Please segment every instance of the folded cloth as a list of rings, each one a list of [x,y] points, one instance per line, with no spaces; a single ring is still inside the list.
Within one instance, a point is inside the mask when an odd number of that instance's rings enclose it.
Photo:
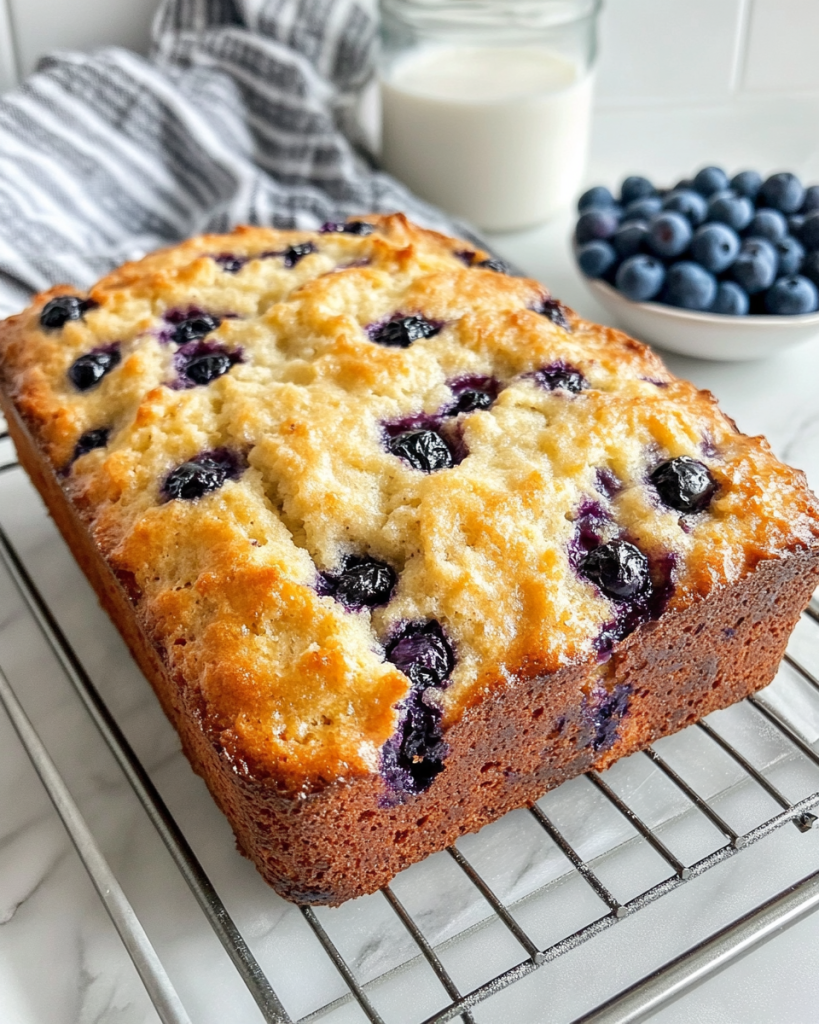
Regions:
[[[63,281],[83,288],[124,260],[200,232],[228,230],[239,223],[311,228],[343,215],[402,210],[421,224],[463,236],[464,230],[388,176],[375,170],[352,142],[353,108],[373,72],[375,18],[364,0],[165,0],[155,17],[149,58],[113,46],[88,54],[59,52],[46,57],[24,84],[0,98],[0,313],[24,306],[29,293]]]

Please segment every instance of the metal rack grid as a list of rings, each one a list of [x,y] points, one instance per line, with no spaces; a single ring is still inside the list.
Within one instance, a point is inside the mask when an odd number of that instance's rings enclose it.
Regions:
[[[606,911],[581,927],[540,948],[514,913],[457,845],[446,850],[457,868],[485,901],[488,915],[506,929],[520,948],[520,962],[471,990],[461,991],[444,964],[440,950],[390,885],[381,892],[414,947],[416,959],[425,961],[445,991],[450,1002],[419,1024],[438,1024],[458,1018],[467,1024],[475,1024],[471,1009],[490,996],[582,944],[789,823],[806,833],[818,819],[813,812],[819,805],[819,773],[814,791],[791,801],[760,766],[708,720],[691,727],[735,764],[748,784],[758,787],[780,810],[746,831],[738,831],[717,807],[714,797],[706,799],[686,777],[686,772],[654,748],[635,756],[647,759],[683,797],[692,812],[705,818],[725,840],[705,856],[686,864],[669,846],[658,827],[648,824],[605,778],[592,771],[586,777],[599,795],[661,859],[667,869],[664,878],[628,900],[617,899],[591,862],[585,858],[540,803],[528,809],[532,819],[565,858],[568,871],[575,873],[602,903]],[[318,1018],[340,1002],[355,1000],[371,1024],[389,1024],[377,1010],[366,983],[342,953],[315,909],[302,907],[300,912],[347,987],[347,996],[294,1021],[289,1015],[142,764],[113,717],[4,529],[0,526],[0,558],[25,605],[153,825],[182,876],[268,1024],[298,1024]],[[190,1020],[161,962],[48,753],[0,667],[0,700],[42,781],[140,975],[162,1022],[185,1024]],[[637,1020],[819,905],[819,870],[575,1022],[586,1024]],[[743,702],[789,746],[792,756],[819,770],[819,755],[790,720],[766,700],[764,692]],[[798,652],[788,651],[785,661],[800,676],[819,707],[819,681],[816,671],[801,663]],[[819,602],[814,598],[804,617],[819,638]],[[19,467],[12,455],[0,465],[0,496],[3,477]]]

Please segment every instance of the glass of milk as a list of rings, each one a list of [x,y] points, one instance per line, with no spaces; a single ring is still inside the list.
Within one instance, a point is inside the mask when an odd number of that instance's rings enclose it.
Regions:
[[[382,165],[420,196],[487,230],[513,230],[541,223],[570,203],[581,182],[588,146],[596,46],[596,24],[602,0],[382,0],[381,60],[379,73],[382,115]]]

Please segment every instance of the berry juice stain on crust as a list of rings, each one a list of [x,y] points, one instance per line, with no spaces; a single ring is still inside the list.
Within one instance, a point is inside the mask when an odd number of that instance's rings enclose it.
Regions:
[[[376,229],[374,225],[368,222],[359,220],[350,220],[352,221],[327,222],[322,225],[319,232],[323,234],[334,233],[340,233],[353,235],[361,237],[366,237],[373,233]]]
[[[121,362],[121,355],[118,343],[104,347],[96,349],[77,358],[68,371],[68,378],[78,390],[83,392],[91,389],[100,383],[103,378]]]
[[[347,556],[339,570],[319,572],[317,590],[321,596],[332,596],[348,610],[353,611],[387,605],[397,582],[397,574],[388,564],[367,556]]]
[[[650,479],[663,503],[669,508],[685,513],[700,512],[705,510],[709,505],[718,488],[717,482],[704,464],[688,456],[681,456],[663,463],[652,472]]]
[[[405,315],[398,313],[388,320],[366,326],[365,329],[371,341],[389,347],[407,348],[416,341],[431,337],[439,333],[443,325],[429,320],[421,314]]]
[[[535,383],[540,389],[551,391],[561,389],[575,394],[589,387],[589,383],[580,371],[561,360],[525,375]]]
[[[222,448],[204,452],[177,467],[168,474],[161,487],[161,494],[165,501],[177,500],[195,500],[210,492],[218,489],[229,479],[238,479],[245,467],[244,459],[237,453],[227,448]]]
[[[67,322],[81,319],[87,311],[96,308],[98,304],[92,300],[70,296],[59,296],[47,302],[41,311],[39,319],[41,327],[47,330],[60,330]]]
[[[384,802],[388,807],[427,789],[437,775],[443,770],[448,748],[442,737],[441,723],[442,711],[436,699],[437,692],[445,687],[455,663],[454,653],[439,623],[434,621],[407,623],[386,647],[386,659],[402,671],[410,680],[411,690],[399,707],[399,725],[395,734],[382,748],[381,771],[391,795]]]
[[[566,309],[560,302],[549,297],[544,297],[532,308],[534,312],[544,316],[557,326],[558,326],[570,333],[571,328]]]
[[[233,365],[243,362],[241,351],[230,351],[221,346],[203,341],[193,341],[180,347],[174,355],[174,366],[178,374],[177,379],[169,385],[175,389],[184,389],[206,385],[229,371]]]

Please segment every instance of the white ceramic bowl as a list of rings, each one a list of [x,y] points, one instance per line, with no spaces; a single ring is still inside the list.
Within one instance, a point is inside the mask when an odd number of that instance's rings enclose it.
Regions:
[[[788,348],[819,338],[819,312],[795,316],[751,315],[741,317],[690,311],[652,302],[637,303],[628,299],[604,281],[584,278],[597,300],[613,315],[615,322],[635,338],[674,352],[705,359],[725,361],[737,361],[769,358]]]

